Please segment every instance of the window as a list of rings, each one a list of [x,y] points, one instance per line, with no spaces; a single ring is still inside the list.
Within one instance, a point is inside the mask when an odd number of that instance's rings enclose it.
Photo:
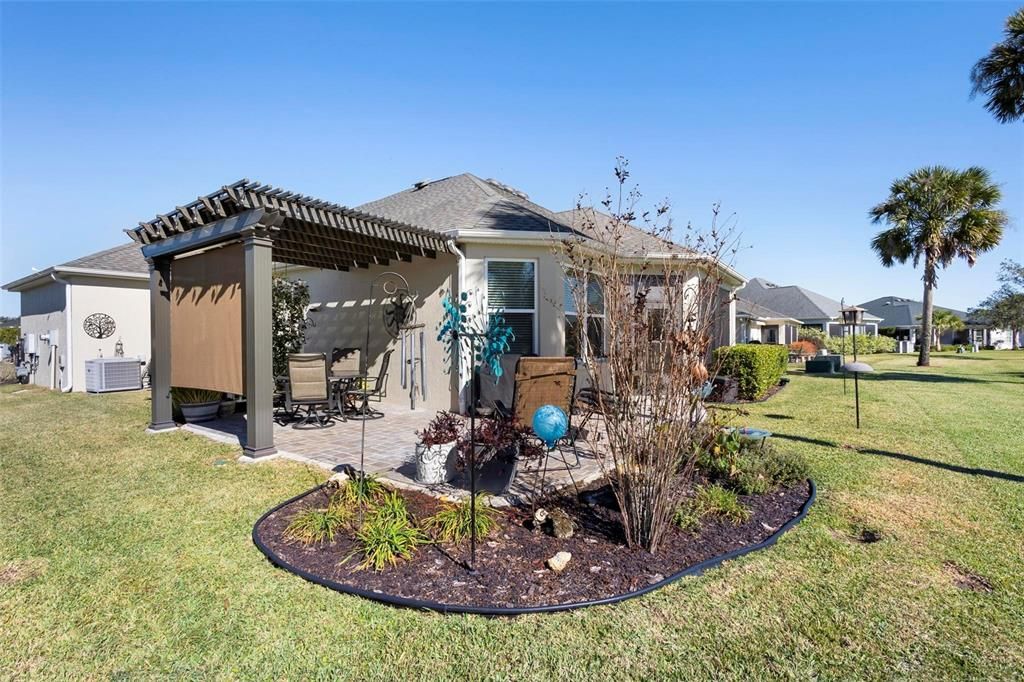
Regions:
[[[534,334],[536,315],[536,263],[532,261],[495,261],[487,260],[486,265],[487,293],[488,314],[493,315],[500,314],[511,328],[515,337],[510,346],[509,353],[525,355],[535,353]]]
[[[599,282],[590,279],[587,283],[587,310],[585,315],[587,326],[585,339],[591,354],[596,357],[604,357],[604,324],[605,320],[603,292]],[[577,280],[568,277],[564,282],[565,340],[565,356],[582,357],[582,350],[579,344],[585,340],[581,331],[581,322],[573,292]]]

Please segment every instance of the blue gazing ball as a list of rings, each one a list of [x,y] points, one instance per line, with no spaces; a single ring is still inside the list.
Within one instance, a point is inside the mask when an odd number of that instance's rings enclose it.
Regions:
[[[556,442],[566,434],[568,426],[568,419],[566,413],[560,408],[550,404],[539,407],[532,418],[532,427],[534,432],[549,448],[553,448]]]

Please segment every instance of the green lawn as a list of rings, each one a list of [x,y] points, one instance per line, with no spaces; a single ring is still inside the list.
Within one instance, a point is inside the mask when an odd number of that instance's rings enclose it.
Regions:
[[[853,426],[852,382],[845,397],[841,380],[793,373],[791,385],[766,403],[747,406],[738,423],[767,427],[781,436],[780,444],[807,454],[819,487],[819,499],[808,518],[773,547],[638,600],[566,614],[505,619],[450,617],[400,610],[327,591],[270,566],[250,541],[251,525],[266,508],[322,479],[323,473],[289,462],[238,466],[232,449],[184,433],[144,435],[148,404],[144,395],[67,396],[7,385],[0,393],[0,677],[109,677],[113,676],[418,678],[705,677],[1023,677],[1024,669],[1024,354],[1005,351],[963,356],[937,354],[932,369],[917,369],[911,356],[868,356],[880,373],[861,383],[863,430]],[[992,586],[991,592],[957,587],[970,573]],[[882,540],[869,545],[855,540],[865,528],[880,533]]]

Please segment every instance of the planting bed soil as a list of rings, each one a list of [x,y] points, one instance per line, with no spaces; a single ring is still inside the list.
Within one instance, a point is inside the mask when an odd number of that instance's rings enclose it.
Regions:
[[[328,491],[318,487],[273,509],[256,523],[252,538],[273,563],[306,578],[335,589],[397,604],[446,611],[499,613],[505,610],[556,610],[631,597],[708,567],[718,558],[729,558],[769,544],[804,514],[814,498],[813,483],[808,481],[760,495],[739,497],[751,513],[750,519],[738,525],[715,518],[705,518],[697,535],[672,527],[656,555],[626,547],[613,495],[607,485],[593,484],[579,496],[567,495],[541,505],[546,509],[562,508],[576,524],[572,538],[559,539],[533,528],[531,509],[505,508],[498,513],[496,529],[478,542],[475,574],[463,565],[469,556],[469,543],[423,545],[412,558],[379,572],[357,568],[363,557],[353,553],[357,546],[349,531],[337,535],[333,541],[305,545],[288,538],[283,532],[294,516],[308,507],[326,507]],[[437,512],[443,503],[422,493],[403,491],[411,518],[420,520]],[[546,561],[562,550],[573,556],[561,574],[546,568]]]

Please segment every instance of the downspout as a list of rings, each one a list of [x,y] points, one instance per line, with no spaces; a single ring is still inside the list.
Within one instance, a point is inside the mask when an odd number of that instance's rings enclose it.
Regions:
[[[465,290],[465,254],[458,248],[454,239],[447,239],[446,245],[450,252],[454,254],[457,258],[457,276],[456,276],[459,295],[460,297]],[[459,355],[458,368],[458,390],[459,410],[460,414],[466,414],[465,388],[467,384],[463,364],[461,361],[461,353],[459,347],[454,351]]]
[[[65,285],[65,327],[63,343],[65,350],[65,361],[61,379],[61,392],[66,393],[71,392],[73,387],[73,368],[71,334],[73,322],[72,297],[72,288],[70,282],[59,277],[55,273],[51,273],[51,277],[54,281]]]

